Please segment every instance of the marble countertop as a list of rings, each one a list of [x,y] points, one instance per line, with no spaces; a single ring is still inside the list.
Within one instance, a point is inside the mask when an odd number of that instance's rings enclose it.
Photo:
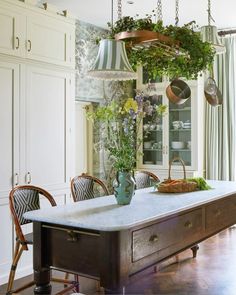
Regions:
[[[80,228],[107,231],[114,231],[127,229],[135,226],[174,214],[221,198],[236,192],[236,182],[222,181],[207,181],[213,189],[206,191],[199,191],[188,193],[168,194],[164,193],[154,192],[152,188],[137,190],[132,200],[130,205],[121,206],[117,205],[114,195],[107,196],[65,205],[60,205],[56,207],[51,207],[25,213],[24,217],[33,221],[40,221],[50,223],[76,227]]]

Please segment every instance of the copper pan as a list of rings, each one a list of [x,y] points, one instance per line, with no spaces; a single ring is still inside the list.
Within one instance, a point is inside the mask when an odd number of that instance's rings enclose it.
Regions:
[[[207,100],[209,104],[213,106],[217,106],[222,105],[223,101],[223,97],[222,94],[217,86],[215,81],[212,77],[208,77],[208,78],[205,83],[204,88],[204,93]]]
[[[187,83],[182,80],[178,79],[174,79],[169,85],[166,89],[166,94],[168,98],[172,103],[177,104],[182,104],[186,102],[191,96],[191,90]]]

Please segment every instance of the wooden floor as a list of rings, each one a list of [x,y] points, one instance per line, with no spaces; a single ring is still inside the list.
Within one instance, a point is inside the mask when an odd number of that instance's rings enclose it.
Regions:
[[[236,295],[236,227],[232,227],[227,230],[222,232],[214,237],[200,244],[200,248],[196,259],[191,258],[191,251],[188,250],[180,254],[177,261],[173,258],[161,265],[159,271],[156,273],[153,272],[153,268],[147,270],[142,274],[133,279],[131,286],[126,290],[126,294],[141,294],[150,295],[157,294],[162,295],[166,294],[171,295]],[[21,293],[21,295],[33,295],[33,289],[29,289]],[[0,293],[1,295],[5,294],[5,286],[0,286]],[[62,287],[54,284],[54,292]],[[87,294],[85,295],[94,295],[94,293]]]

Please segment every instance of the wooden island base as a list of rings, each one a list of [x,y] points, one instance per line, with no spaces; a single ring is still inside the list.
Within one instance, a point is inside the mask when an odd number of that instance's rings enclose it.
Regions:
[[[207,191],[198,191],[189,193],[171,194],[162,194],[158,192],[153,192],[152,188],[139,190],[135,194],[130,205],[124,206],[118,206],[114,196],[108,196],[60,206],[28,212],[24,214],[25,218],[33,221],[34,249],[33,259],[36,285],[35,294],[51,294],[50,273],[51,268],[63,270],[93,279],[100,280],[100,285],[106,290],[106,294],[124,294],[125,290],[137,274],[187,249],[192,249],[193,257],[196,257],[199,243],[236,223],[236,182],[222,181],[209,181],[209,185],[214,189]]]

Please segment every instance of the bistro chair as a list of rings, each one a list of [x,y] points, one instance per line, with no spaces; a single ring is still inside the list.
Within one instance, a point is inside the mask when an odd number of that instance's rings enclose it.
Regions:
[[[160,182],[160,180],[158,176],[151,172],[147,171],[136,171],[134,175],[135,180],[136,184],[136,190],[145,188],[150,187]]]
[[[85,200],[92,199],[99,196],[104,196],[109,195],[108,189],[107,188],[105,184],[99,179],[93,176],[88,175],[84,173],[80,175],[75,177],[71,180],[71,190],[74,202],[82,201]]]
[[[7,288],[7,295],[19,292],[34,285],[35,284],[34,280],[28,283],[13,291],[13,285],[16,271],[19,260],[23,252],[29,250],[28,245],[33,245],[33,233],[24,234],[22,226],[31,223],[31,221],[24,218],[23,214],[30,211],[40,209],[40,196],[45,197],[49,202],[51,206],[56,206],[56,203],[53,197],[48,192],[41,188],[35,186],[29,185],[19,186],[12,189],[9,196],[9,200],[10,210],[12,215],[15,228],[16,236],[16,241],[14,253],[13,260],[10,272],[9,277]],[[64,283],[65,289],[59,294],[63,294],[69,290],[73,290],[78,291],[78,277],[79,276],[75,275],[75,281],[70,281],[66,279],[56,278],[51,278],[52,281],[60,283]],[[68,276],[66,272],[66,277]]]

